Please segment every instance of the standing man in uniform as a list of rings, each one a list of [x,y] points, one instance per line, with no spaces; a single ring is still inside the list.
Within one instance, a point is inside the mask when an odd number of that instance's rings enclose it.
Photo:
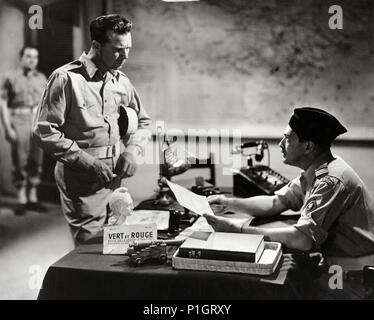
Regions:
[[[122,179],[133,176],[136,170],[137,157],[142,154],[150,134],[148,129],[151,120],[141,103],[138,93],[125,74],[119,70],[128,58],[132,42],[131,31],[132,23],[122,15],[106,15],[97,18],[90,23],[90,30],[92,43],[88,53],[83,53],[79,59],[63,66],[54,71],[48,81],[36,118],[33,132],[35,141],[48,153],[56,159],[55,178],[60,194],[62,210],[69,225],[76,244],[83,243],[101,230],[107,218],[108,202],[114,188],[118,187]]]
[[[0,108],[2,121],[6,139],[11,145],[11,150],[13,169],[13,182],[17,190],[17,197],[18,205],[15,211],[16,214],[23,214],[27,208],[39,211],[44,211],[47,209],[38,202],[37,193],[37,187],[40,182],[42,167],[43,154],[42,150],[33,143],[31,139],[32,124],[34,115],[46,84],[46,79],[45,75],[37,70],[38,60],[38,49],[28,46],[21,49],[20,54],[20,66],[15,70],[8,73],[4,78],[1,84],[0,93]]]

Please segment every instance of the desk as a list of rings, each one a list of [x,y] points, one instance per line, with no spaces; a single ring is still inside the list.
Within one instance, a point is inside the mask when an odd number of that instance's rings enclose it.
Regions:
[[[240,300],[247,299],[293,299],[298,297],[298,288],[302,286],[300,272],[292,254],[286,254],[274,274],[270,276],[262,276],[196,271],[174,270],[169,260],[166,265],[149,264],[133,268],[127,256],[117,255],[102,255],[102,238],[96,238],[92,243],[81,245],[58,261],[49,268],[44,279],[42,287],[39,293],[38,299],[97,299],[154,300],[159,299],[176,300],[223,299],[227,300],[232,299]]]
[[[145,265],[141,267],[132,267],[127,256],[102,255],[102,244],[90,244],[81,246],[76,249],[51,266],[47,272],[38,299],[123,299],[128,300],[135,299],[139,300],[150,299],[154,300],[159,299],[177,300],[182,299],[254,299],[258,298],[275,299],[295,298],[295,294],[291,284],[294,268],[291,256],[285,256],[281,264],[273,275],[265,277],[225,273],[194,271],[174,270],[169,263],[165,265]]]

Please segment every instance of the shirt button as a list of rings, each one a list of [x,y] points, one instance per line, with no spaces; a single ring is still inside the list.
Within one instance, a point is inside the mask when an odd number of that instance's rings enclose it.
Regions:
[[[107,103],[107,100],[104,100],[105,103]]]

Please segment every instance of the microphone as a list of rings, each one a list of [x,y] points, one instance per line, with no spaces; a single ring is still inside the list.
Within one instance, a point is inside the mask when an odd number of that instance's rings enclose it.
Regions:
[[[242,153],[242,150],[246,148],[255,147],[256,147],[256,149],[255,160],[259,162],[260,161],[264,158],[264,150],[268,148],[268,146],[266,142],[262,140],[258,141],[250,141],[243,143],[244,144],[234,146],[233,150],[232,151],[233,154],[238,154]]]
[[[239,145],[235,145],[232,150],[232,154],[240,154],[242,150],[243,149],[253,147],[257,147],[262,145],[263,143],[263,141],[249,141]]]
[[[240,146],[241,149],[252,147],[254,147],[258,146],[262,144],[262,141],[248,141],[250,142],[246,142],[241,145]]]

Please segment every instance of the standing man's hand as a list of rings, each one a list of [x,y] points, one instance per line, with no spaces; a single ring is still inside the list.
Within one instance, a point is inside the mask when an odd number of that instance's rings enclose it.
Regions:
[[[90,155],[83,151],[82,151],[79,156],[77,160],[74,164],[74,166],[76,169],[91,173],[96,177],[101,187],[103,187],[107,185],[114,179],[114,175],[112,171],[109,166],[105,164],[105,162]]]
[[[6,140],[10,143],[12,143],[16,142],[17,136],[16,132],[13,128],[9,128],[5,130],[5,136]]]
[[[133,176],[135,174],[137,167],[135,156],[132,153],[124,151],[120,156],[118,160],[114,171],[120,179]]]
[[[105,186],[111,182],[114,177],[112,170],[102,161],[96,158],[91,167],[91,169],[97,177],[98,180],[101,186]]]

